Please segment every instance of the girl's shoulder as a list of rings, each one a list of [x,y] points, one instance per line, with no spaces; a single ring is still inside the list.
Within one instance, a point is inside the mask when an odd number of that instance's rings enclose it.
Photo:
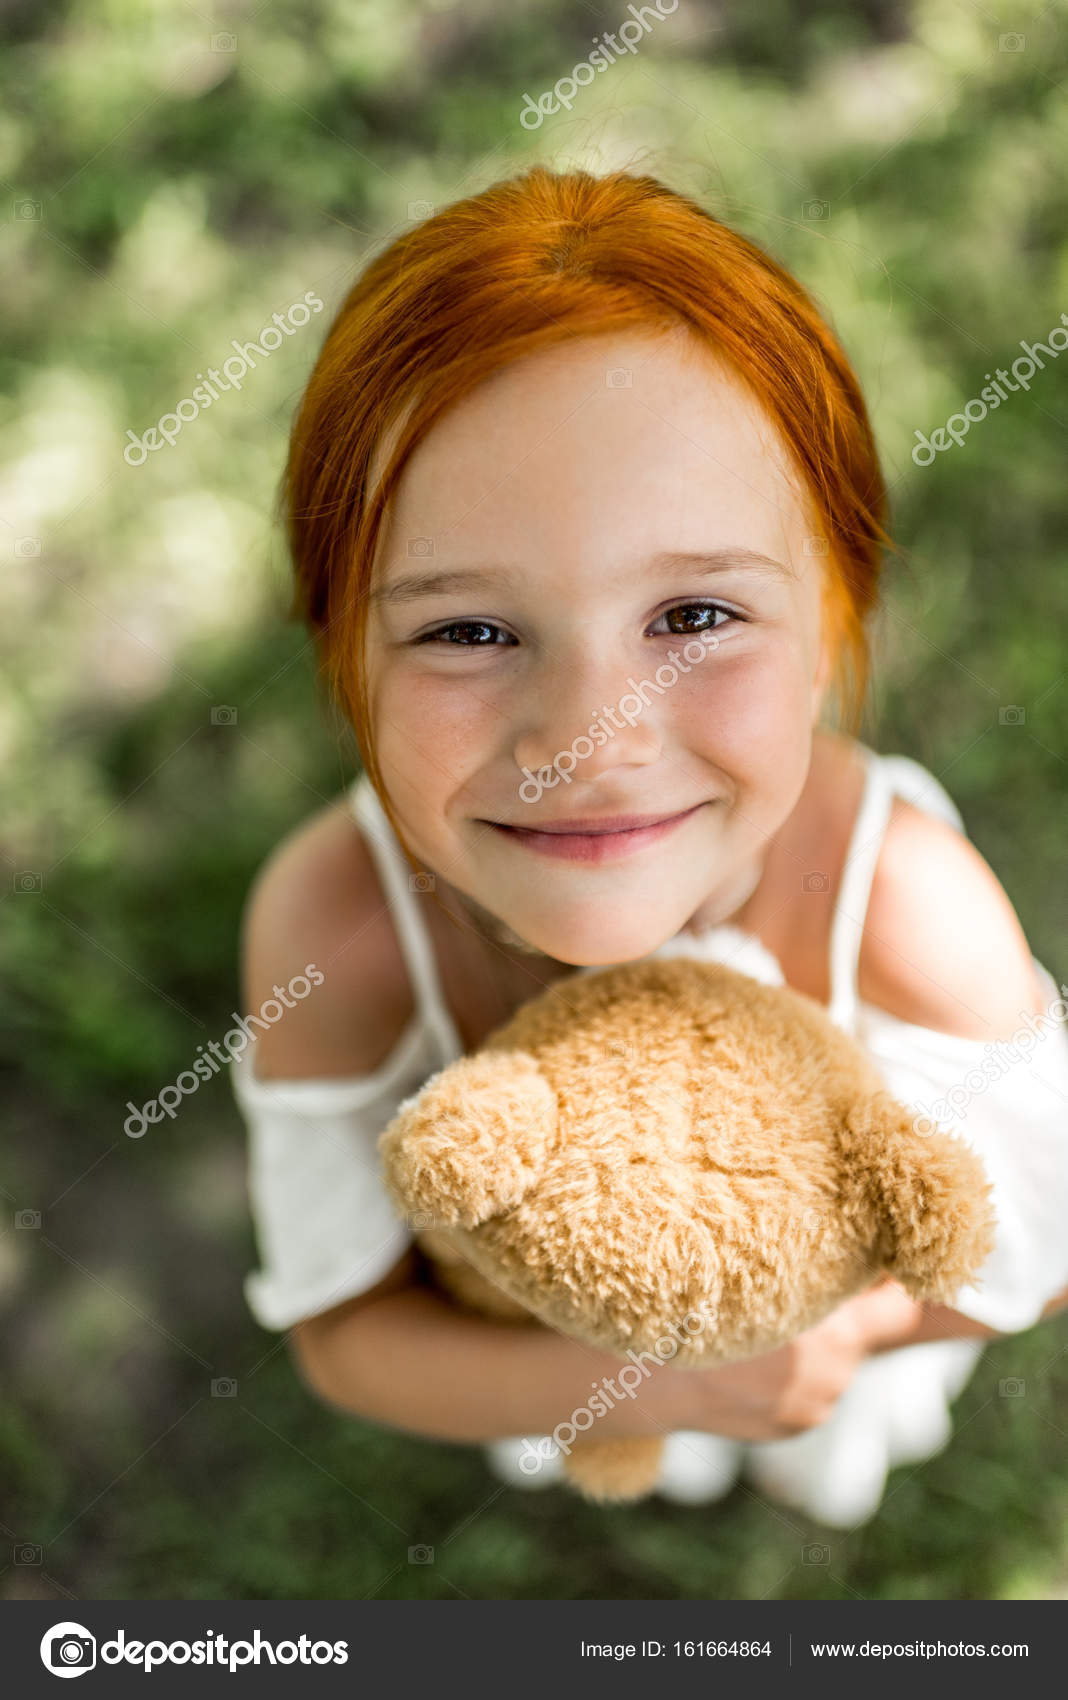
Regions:
[[[982,854],[964,833],[900,797],[895,797],[876,867],[864,927],[858,969],[859,998],[910,1024],[957,1037],[991,1041],[1013,1035],[1027,1012],[1042,1013],[1043,1003],[1032,951],[1010,899]]]
[[[953,1036],[992,1040],[1016,1031],[1022,1010],[1038,1011],[1042,1005],[1030,948],[1008,897],[981,853],[963,832],[895,793],[874,867],[856,967],[857,999],[903,1022]],[[801,799],[776,841],[768,885],[757,893],[757,912],[740,923],[756,933],[778,959],[787,983],[825,1005],[831,1001],[831,942],[847,860],[868,846],[855,844],[855,829],[869,779],[869,762],[882,759],[851,738],[820,730],[813,742],[813,758]]]
[[[323,984],[257,1038],[256,1067],[259,1078],[288,1079],[351,1078],[370,1074],[388,1058],[414,1014],[414,1000],[404,959],[373,858],[352,815],[348,795],[344,795],[296,826],[270,853],[249,889],[243,916],[241,949],[242,991],[245,1010],[254,1010],[312,962],[323,974]]]

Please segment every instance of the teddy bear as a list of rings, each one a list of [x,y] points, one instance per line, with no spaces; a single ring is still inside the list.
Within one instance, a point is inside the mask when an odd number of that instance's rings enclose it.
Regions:
[[[576,971],[521,1007],[471,1054],[450,1063],[401,1104],[378,1142],[383,1178],[397,1209],[411,1222],[435,1284],[462,1306],[517,1325],[539,1323],[621,1358],[619,1384],[669,1363],[675,1370],[710,1366],[775,1350],[881,1279],[894,1279],[916,1300],[947,1304],[975,1276],[995,1242],[992,1191],[981,1159],[949,1131],[916,1132],[912,1113],[888,1094],[874,1065],[815,1000],[768,975],[758,978],[720,961],[661,953],[642,961]],[[592,1395],[564,1453],[543,1446],[539,1470],[550,1460],[573,1488],[592,1501],[633,1501],[654,1490],[675,1444],[727,1484],[741,1444],[715,1435],[597,1437],[596,1418],[612,1401],[607,1391]],[[753,1451],[788,1457],[830,1444],[833,1424]]]

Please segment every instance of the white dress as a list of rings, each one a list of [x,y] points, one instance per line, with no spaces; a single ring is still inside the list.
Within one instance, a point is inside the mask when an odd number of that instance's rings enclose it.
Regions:
[[[856,978],[861,938],[874,872],[895,793],[964,832],[960,813],[933,775],[906,756],[881,756],[858,744],[868,774],[843,871],[831,931],[831,1018],[861,1044],[896,1098],[967,1142],[982,1158],[993,1187],[998,1223],[995,1247],[974,1283],[958,1290],[952,1308],[1002,1333],[1025,1331],[1068,1281],[1068,1028],[1056,1016],[1064,1007],[1050,973],[1032,957],[1050,1017],[1021,1014],[1020,1049],[1013,1059],[1002,1047],[909,1024],[858,1000]],[[409,887],[410,869],[370,782],[362,775],[349,791],[354,815],[374,857],[412,982],[416,1011],[390,1056],[373,1074],[361,1078],[263,1082],[255,1075],[255,1042],[232,1066],[234,1092],[248,1131],[248,1186],[261,1267],[245,1276],[245,1298],[257,1322],[278,1331],[374,1286],[414,1240],[407,1223],[397,1217],[380,1175],[376,1142],[400,1104],[437,1071],[463,1054],[463,1045],[444,1000],[432,947]],[[677,1501],[702,1504],[722,1496],[741,1472],[757,1491],[839,1528],[854,1527],[875,1514],[890,1467],[935,1455],[951,1437],[950,1403],[966,1384],[986,1343],[967,1339],[931,1342],[886,1352],[865,1360],[826,1424],[789,1439],[750,1445],[694,1431],[669,1437],[658,1491]],[[717,959],[771,983],[783,983],[780,965],[758,940],[728,925],[697,935],[680,934],[652,953]],[[485,1448],[492,1469],[518,1486],[543,1486],[560,1475],[560,1456],[551,1456],[534,1478],[517,1467],[529,1436],[502,1440]],[[942,1100],[955,1092],[952,1116]]]

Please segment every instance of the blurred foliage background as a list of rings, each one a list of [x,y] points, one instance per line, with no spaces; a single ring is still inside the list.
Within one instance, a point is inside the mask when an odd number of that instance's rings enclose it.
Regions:
[[[6,337],[0,403],[0,751],[0,1043],[6,1136],[0,1233],[0,1593],[7,1597],[1068,1598],[1068,1316],[992,1346],[956,1406],[957,1436],[938,1460],[894,1473],[879,1517],[847,1537],[770,1510],[741,1488],[719,1507],[596,1510],[558,1492],[521,1496],[490,1478],[477,1452],[382,1430],[317,1406],[297,1382],[282,1341],[251,1323],[240,1286],[255,1257],[245,1198],[244,1135],[224,1077],[203,1086],[173,1121],[132,1142],[122,1120],[231,1024],[241,904],[255,869],[282,835],[353,776],[354,750],[319,700],[306,634],[286,622],[288,567],[273,508],[291,412],[334,308],[361,264],[410,219],[534,162],[654,171],[766,245],[816,293],[858,366],[886,461],[902,558],[889,566],[866,741],[917,757],[943,780],[1016,906],[1034,951],[1060,981],[1068,975],[1064,866],[1068,354],[923,470],[909,459],[917,428],[929,432],[1068,311],[1064,6],[957,0],[776,1],[752,9],[685,0],[628,56],[532,133],[518,115],[628,15],[625,6],[538,0],[306,0],[203,10],[182,0],[6,0],[0,135]],[[328,308],[137,468],[122,448],[308,289]],[[823,1534],[829,1562],[802,1563],[801,1547]],[[1004,1376],[1024,1379],[1026,1398],[997,1397]],[[415,1544],[433,1547],[433,1563],[408,1563]]]

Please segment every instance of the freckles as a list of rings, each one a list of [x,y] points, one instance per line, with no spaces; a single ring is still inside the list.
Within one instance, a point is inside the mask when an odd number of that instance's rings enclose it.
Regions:
[[[457,678],[446,678],[425,668],[399,666],[384,678],[381,702],[383,735],[389,727],[394,745],[408,770],[431,763],[451,774],[455,781],[487,745],[501,721],[490,709],[483,693]]]
[[[428,669],[403,658],[390,666],[383,675],[381,697],[382,710],[396,723],[412,729],[419,727],[435,727],[443,721],[449,719],[456,696],[454,684],[434,674]]]
[[[691,736],[696,749],[707,743],[711,754],[737,760],[740,765],[759,766],[766,758],[778,758],[805,734],[807,705],[801,673],[792,654],[763,655],[734,656],[727,666],[716,657],[698,665],[687,684],[687,696],[679,725]],[[709,671],[700,679],[700,667],[707,665]]]

